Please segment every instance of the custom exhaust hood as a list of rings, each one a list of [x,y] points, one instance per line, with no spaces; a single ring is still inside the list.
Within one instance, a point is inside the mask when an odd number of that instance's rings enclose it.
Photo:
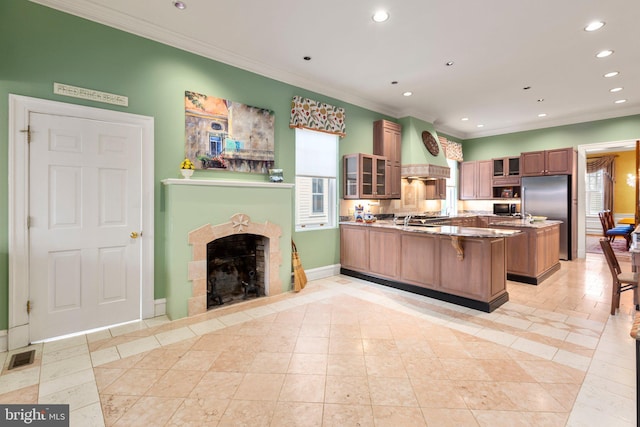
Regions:
[[[439,142],[433,125],[418,119],[411,117],[406,117],[398,120],[402,127],[402,146],[401,177],[408,179],[423,179],[450,178],[450,169],[447,164],[446,158],[443,150]]]

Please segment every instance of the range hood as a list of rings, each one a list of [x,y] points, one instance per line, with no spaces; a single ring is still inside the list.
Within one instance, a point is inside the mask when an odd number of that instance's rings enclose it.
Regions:
[[[406,117],[398,120],[402,127],[402,146],[401,177],[409,179],[425,179],[446,178],[450,178],[450,169],[447,164],[446,158],[443,150],[438,140],[437,134],[432,124],[412,117]],[[423,141],[423,132],[428,131],[433,137],[438,148],[438,152],[435,156],[429,152]]]

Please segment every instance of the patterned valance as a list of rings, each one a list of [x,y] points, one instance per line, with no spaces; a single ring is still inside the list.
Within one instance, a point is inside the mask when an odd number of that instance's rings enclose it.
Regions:
[[[445,137],[439,136],[438,138],[447,159],[449,159],[461,162],[463,161],[462,145],[459,143],[447,140]]]
[[[291,109],[290,128],[302,128],[339,135],[341,137],[346,136],[345,113],[344,109],[327,104],[298,96],[294,96],[291,105]]]

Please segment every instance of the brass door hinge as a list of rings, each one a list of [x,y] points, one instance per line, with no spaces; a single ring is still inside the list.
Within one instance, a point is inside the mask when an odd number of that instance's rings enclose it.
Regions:
[[[27,129],[19,131],[22,133],[27,133],[27,143],[30,144],[31,140],[31,136],[30,125],[28,125]]]
[[[28,315],[29,314],[30,314],[32,308],[31,303],[30,299],[29,301],[28,299],[26,307]]]

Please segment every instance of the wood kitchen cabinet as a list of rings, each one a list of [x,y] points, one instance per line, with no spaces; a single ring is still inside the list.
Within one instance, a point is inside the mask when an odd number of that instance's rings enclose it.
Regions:
[[[383,156],[386,158],[387,198],[394,199],[401,199],[401,125],[385,120],[379,120],[374,122],[373,135],[373,154]]]
[[[463,162],[460,164],[459,197],[462,200],[485,199],[489,199],[493,198],[492,187],[493,164],[491,160],[485,160],[483,161],[477,161]]]
[[[388,198],[386,178],[386,157],[360,153],[345,155],[343,158],[343,166],[344,180],[343,199],[379,199]]]
[[[492,159],[493,165],[493,174],[492,174],[494,178],[509,177],[520,177],[520,156],[517,157],[511,157]]]
[[[527,152],[521,153],[521,176],[527,176],[554,175],[572,175],[574,172],[576,153],[570,146],[569,148],[540,151]]]
[[[425,200],[442,200],[446,199],[446,179],[440,178],[438,179],[432,179],[424,181],[425,187]]]

